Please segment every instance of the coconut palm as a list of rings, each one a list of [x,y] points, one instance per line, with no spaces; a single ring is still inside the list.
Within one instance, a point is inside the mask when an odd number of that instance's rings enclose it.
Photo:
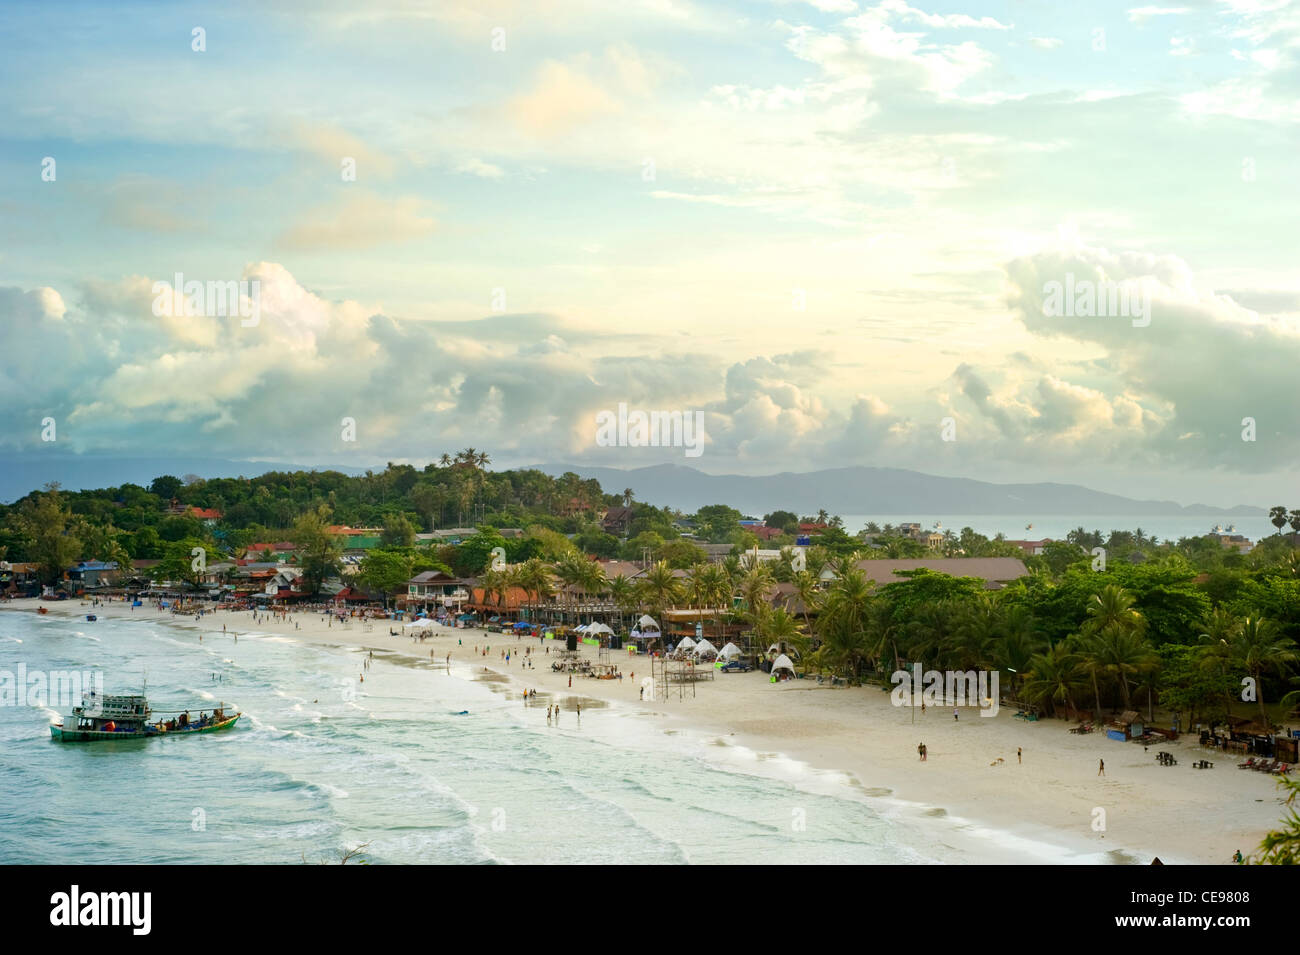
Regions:
[[[813,645],[818,641],[811,619],[810,612],[818,610],[820,600],[822,595],[816,578],[810,571],[805,570],[796,573],[793,579],[794,591],[801,604],[805,627]]]
[[[636,609],[636,588],[634,582],[622,574],[618,574],[609,580],[609,594],[619,611],[619,629],[622,629],[625,615]]]
[[[1080,656],[1071,649],[1065,640],[1042,653],[1034,655],[1024,687],[1024,694],[1030,702],[1049,705],[1055,714],[1058,704],[1064,703],[1072,719],[1076,709],[1074,702],[1076,694],[1084,689],[1089,681],[1089,676]]]
[[[643,574],[638,583],[639,594],[642,605],[650,609],[655,620],[662,624],[664,611],[679,602],[683,597],[684,589],[681,581],[665,561],[658,561]]]
[[[870,621],[871,583],[861,570],[852,567],[840,576],[825,595],[819,622],[819,632],[828,651],[829,658],[838,665],[847,669],[854,679],[858,678],[862,662],[871,658],[871,648],[867,632]]]
[[[1233,635],[1230,650],[1234,662],[1248,673],[1254,681],[1256,700],[1258,705],[1261,725],[1269,725],[1264,703],[1262,679],[1266,672],[1284,673],[1299,658],[1294,641],[1280,634],[1276,624],[1266,617],[1245,617]]]
[[[766,605],[767,594],[774,582],[771,569],[766,563],[758,561],[742,562],[742,566],[747,566],[738,586],[746,604],[746,611],[751,621],[756,623],[760,609]]]

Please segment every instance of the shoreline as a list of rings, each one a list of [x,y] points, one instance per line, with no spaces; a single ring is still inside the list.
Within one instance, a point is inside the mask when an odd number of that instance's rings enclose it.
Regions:
[[[625,674],[624,681],[581,678],[570,688],[568,675],[551,672],[547,650],[563,644],[471,629],[432,628],[435,636],[423,643],[387,632],[392,621],[328,626],[319,614],[293,615],[299,627],[267,617],[254,624],[250,612],[210,612],[200,620],[113,601],[93,609],[96,614],[128,619],[136,615],[191,631],[276,636],[314,644],[372,649],[440,667],[450,652],[452,675],[478,680],[479,666],[507,681],[512,691],[536,688],[542,706],[553,696],[568,711],[587,698],[614,707],[658,732],[716,738],[765,758],[786,757],[814,770],[841,773],[860,791],[890,807],[881,812],[910,825],[941,817],[972,838],[992,840],[998,856],[1017,856],[1017,840],[1059,849],[1059,858],[1022,861],[1149,863],[1155,855],[1167,863],[1228,864],[1235,849],[1249,855],[1283,814],[1275,779],[1234,771],[1237,761],[1218,754],[1215,770],[1193,771],[1190,764],[1202,751],[1193,737],[1165,744],[1179,758],[1179,766],[1162,767],[1138,745],[1113,742],[1100,733],[1071,737],[1065,721],[1018,722],[1005,709],[993,718],[967,707],[956,722],[947,708],[932,708],[924,715],[890,705],[889,695],[874,687],[832,688],[800,680],[771,685],[761,673],[721,674],[697,686],[694,700],[645,701],[637,698],[641,678],[649,673],[649,659],[611,650],[610,658]],[[88,604],[22,599],[0,604],[0,610],[34,613],[38,605],[61,617],[76,618],[92,611]],[[915,749],[925,741],[931,758],[920,764]],[[532,648],[533,669],[523,668],[524,649]],[[1106,759],[1107,777],[1096,777],[1097,759]],[[1104,812],[1105,832],[1093,829],[1100,810]],[[583,655],[595,660],[595,648],[579,646]],[[1016,763],[1016,747],[1024,748],[1024,764]],[[509,665],[499,657],[502,648],[512,653]]]

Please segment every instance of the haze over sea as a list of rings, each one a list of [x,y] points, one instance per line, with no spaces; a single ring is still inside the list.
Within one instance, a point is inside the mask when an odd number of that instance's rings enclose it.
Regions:
[[[967,525],[990,539],[999,533],[1012,540],[1064,539],[1066,534],[1080,526],[1089,531],[1100,530],[1104,536],[1114,529],[1133,531],[1140,528],[1147,537],[1156,537],[1162,542],[1205,535],[1217,525],[1225,529],[1232,525],[1235,533],[1245,536],[1255,543],[1278,531],[1265,517],[1220,517],[1169,515],[1138,517],[1130,515],[1110,515],[1075,517],[1067,515],[1047,515],[1029,518],[1004,515],[956,515],[935,513],[912,515],[841,515],[845,530],[851,534],[857,533],[871,520],[878,525],[920,522],[925,529],[933,529],[936,520],[942,525],[940,531],[952,530],[956,535]]]
[[[673,733],[632,707],[585,704],[581,728],[573,710],[565,709],[558,728],[546,725],[544,695],[526,703],[495,676],[455,662],[451,674],[412,657],[378,653],[363,685],[360,647],[321,647],[282,636],[205,634],[171,622],[134,618],[86,621],[16,612],[0,614],[0,671],[103,670],[106,692],[138,692],[144,674],[155,711],[226,704],[246,714],[234,730],[204,736],[80,745],[53,742],[46,726],[57,713],[47,706],[0,706],[0,863],[288,863],[336,861],[342,849],[369,842],[362,855],[373,863],[749,863],[1094,861],[1047,844],[937,816],[939,811],[900,802],[840,772],[815,770],[776,754],[757,753],[705,734]]]

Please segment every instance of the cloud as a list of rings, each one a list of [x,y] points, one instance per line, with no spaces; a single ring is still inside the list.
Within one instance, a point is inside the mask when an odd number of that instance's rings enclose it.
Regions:
[[[435,231],[436,223],[427,213],[428,202],[416,196],[405,196],[389,199],[370,192],[356,191],[328,205],[317,208],[302,221],[282,233],[277,241],[288,248],[300,250],[355,250],[425,237]]]
[[[472,157],[459,164],[456,168],[456,172],[488,179],[502,179],[506,173],[500,167],[484,161],[476,157]]]
[[[330,164],[334,171],[341,170],[344,158],[355,160],[357,178],[363,180],[375,176],[385,180],[393,174],[395,164],[392,159],[381,151],[342,128],[330,123],[310,123],[297,118],[288,124],[288,137],[302,149]]]
[[[520,127],[533,135],[545,138],[561,136],[594,119],[619,112],[623,106],[587,71],[586,58],[582,56],[577,63],[569,64],[551,60],[542,65],[531,88],[513,98],[507,106],[508,115]]]

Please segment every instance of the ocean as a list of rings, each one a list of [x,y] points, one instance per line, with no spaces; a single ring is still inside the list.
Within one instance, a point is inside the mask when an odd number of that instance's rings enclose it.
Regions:
[[[370,863],[790,863],[1086,862],[1112,860],[1076,855],[1054,845],[985,829],[930,808],[905,804],[842,773],[816,770],[777,754],[757,753],[704,733],[671,732],[633,707],[584,705],[582,724],[566,709],[558,727],[547,727],[541,695],[528,705],[497,676],[454,665],[451,673],[412,658],[379,652],[362,685],[362,649],[313,645],[275,634],[228,637],[149,618],[83,620],[0,612],[0,673],[102,670],[106,693],[138,692],[144,680],[154,710],[213,708],[220,701],[245,713],[235,729],[199,736],[93,744],[57,744],[46,729],[57,710],[31,698],[0,707],[0,863],[291,864],[337,862],[344,851],[364,843],[360,856]]]

